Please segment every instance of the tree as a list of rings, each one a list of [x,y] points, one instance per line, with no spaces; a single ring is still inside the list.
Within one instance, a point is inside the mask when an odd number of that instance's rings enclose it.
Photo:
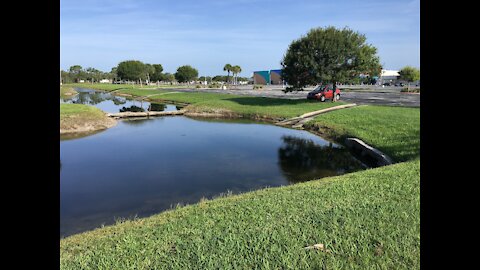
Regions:
[[[84,79],[86,77],[86,73],[83,70],[82,66],[78,65],[74,65],[69,68],[70,77],[73,81],[78,82],[79,82],[80,79]]]
[[[232,65],[230,64],[226,64],[223,69],[225,71],[227,71],[227,80],[226,82],[228,83],[229,76],[230,72],[232,69]]]
[[[407,91],[410,91],[410,83],[416,81],[420,79],[420,70],[416,68],[410,66],[406,66],[399,71],[400,77],[400,79],[404,80],[408,82]]]
[[[236,77],[236,75],[240,73],[242,70],[240,66],[236,65],[232,67],[231,70],[233,74],[234,78],[234,84],[237,84]]]
[[[217,75],[213,77],[212,80],[212,81],[219,82],[225,82],[227,80],[227,76],[223,75]]]
[[[180,82],[188,82],[193,80],[197,78],[198,76],[198,71],[194,68],[188,65],[185,65],[178,68],[176,73],[175,74],[175,79]]]
[[[146,79],[146,74],[147,76],[146,69],[147,69],[145,64],[139,61],[135,60],[128,60],[122,62],[118,64],[117,69],[117,75],[123,80],[130,80],[135,81],[139,80]]]
[[[154,72],[150,75],[150,79],[153,81],[160,81],[164,78],[162,78],[163,66],[160,64],[153,64]]]
[[[368,74],[374,76],[380,73],[381,67],[378,56],[376,56],[377,49],[366,43],[366,37],[363,35],[346,28],[340,30],[333,27],[315,28],[310,30],[307,35],[291,43],[282,61],[282,77],[288,84],[292,85],[293,89],[300,89],[308,85],[312,85],[329,83],[333,84],[333,89],[336,89],[337,82],[346,80],[361,74]]]
[[[149,64],[145,64],[145,74],[146,78],[150,84],[151,81],[151,77],[155,72],[155,67],[153,65]]]
[[[71,66],[69,69],[70,74],[71,73],[78,74],[83,70],[82,66],[78,65],[73,65],[75,66]]]
[[[168,73],[168,72],[164,74],[162,74],[162,81],[170,82],[171,83],[175,81],[175,77],[174,74]]]
[[[118,76],[117,73],[117,67],[113,67],[110,72],[109,74],[109,78],[113,80],[111,81],[116,81]]]

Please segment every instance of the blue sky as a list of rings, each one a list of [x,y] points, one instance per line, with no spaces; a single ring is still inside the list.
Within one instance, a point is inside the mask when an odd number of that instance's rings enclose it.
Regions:
[[[71,66],[78,64],[85,68],[92,67],[105,71],[109,71],[120,62],[126,60],[139,60],[145,63],[162,64],[165,72],[174,73],[179,66],[190,65],[198,69],[200,76],[204,75],[211,76],[224,74],[223,67],[226,63],[243,67],[240,76],[251,76],[253,71],[282,68],[280,63],[290,43],[306,34],[311,28],[333,26],[340,28],[347,27],[366,35],[368,43],[376,47],[381,62],[386,69],[399,69],[408,65],[420,68],[420,0],[382,0],[366,0],[362,1],[346,0],[299,0],[295,1],[277,0],[195,0],[60,0],[60,68],[66,70]]]

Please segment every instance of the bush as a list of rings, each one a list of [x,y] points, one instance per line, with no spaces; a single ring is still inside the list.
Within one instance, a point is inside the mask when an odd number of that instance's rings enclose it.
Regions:
[[[420,93],[420,88],[412,88],[411,86],[410,91],[408,91],[408,88],[402,88],[401,92],[405,92],[416,93]]]
[[[301,91],[305,90],[303,88],[291,87],[287,87],[283,90],[281,90],[285,93],[296,91]]]
[[[198,88],[202,88],[202,86],[200,85],[196,85],[197,90]]]
[[[221,88],[221,84],[217,82],[212,82],[214,83],[209,84],[208,87],[211,88]]]

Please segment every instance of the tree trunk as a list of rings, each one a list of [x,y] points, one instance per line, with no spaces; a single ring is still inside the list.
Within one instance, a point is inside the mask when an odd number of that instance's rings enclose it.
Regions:
[[[410,82],[408,82],[407,87],[407,92],[410,92]]]
[[[333,90],[332,90],[333,92],[332,102],[335,102],[336,96],[336,81],[333,82],[333,88],[332,86]]]

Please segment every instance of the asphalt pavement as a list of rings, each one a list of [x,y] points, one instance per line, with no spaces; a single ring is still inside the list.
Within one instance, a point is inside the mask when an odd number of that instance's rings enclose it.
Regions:
[[[373,87],[372,88],[354,89],[345,89],[341,95],[341,100],[351,103],[355,103],[359,105],[383,105],[392,106],[415,107],[420,107],[420,94],[412,93],[404,93],[400,92],[401,88],[397,87],[398,88],[391,87],[389,88]],[[240,86],[235,89],[196,89],[171,89],[172,91],[185,92],[198,92],[221,93],[250,96],[254,96],[291,99],[305,99],[308,93],[312,89],[307,89],[303,91],[284,93],[281,88],[269,88],[252,90],[252,86]]]

